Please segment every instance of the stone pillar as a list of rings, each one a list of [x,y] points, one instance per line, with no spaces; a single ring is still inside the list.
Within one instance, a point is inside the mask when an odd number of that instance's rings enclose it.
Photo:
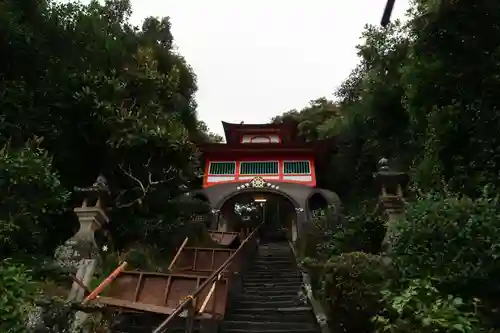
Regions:
[[[386,158],[382,158],[379,162],[379,168],[378,172],[374,174],[375,181],[380,187],[379,204],[387,218],[387,222],[386,225],[388,231],[395,221],[404,213],[405,205],[404,195],[403,191],[407,185],[409,178],[407,173],[391,170],[389,166],[389,162]],[[387,231],[383,243],[383,249],[388,250],[388,233]]]
[[[292,229],[292,240],[296,240],[300,237],[300,233],[302,229],[303,229],[308,217],[308,215],[305,209],[301,207],[297,207],[299,208],[295,208],[296,217],[295,218],[295,228]],[[295,236],[293,234],[293,229],[296,229],[294,230]]]
[[[94,238],[95,232],[109,222],[109,220],[104,209],[105,205],[104,202],[109,192],[104,177],[100,176],[91,188],[78,188],[74,190],[80,193],[84,196],[81,206],[74,209],[75,214],[77,215],[80,226],[76,234],[56,249],[55,256],[56,262],[70,273],[72,273],[87,286],[89,286],[99,262],[99,249]],[[77,283],[73,283],[72,288],[67,298],[67,301],[82,301],[84,297],[84,290]],[[79,331],[88,316],[85,312],[77,312],[75,316],[75,321],[73,327],[73,331]]]

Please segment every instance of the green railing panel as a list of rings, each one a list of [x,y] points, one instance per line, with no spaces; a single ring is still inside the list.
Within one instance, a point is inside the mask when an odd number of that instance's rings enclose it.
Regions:
[[[309,161],[285,161],[284,164],[284,173],[287,174],[309,174],[311,173]]]
[[[243,175],[266,174],[278,174],[279,166],[278,161],[266,162],[241,162],[240,167],[240,174]]]
[[[210,162],[209,174],[214,175],[230,175],[235,174],[235,168],[236,170],[235,162]]]

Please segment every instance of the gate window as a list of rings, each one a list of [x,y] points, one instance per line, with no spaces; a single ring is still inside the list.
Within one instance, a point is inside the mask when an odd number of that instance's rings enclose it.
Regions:
[[[266,162],[241,162],[240,167],[240,175],[247,175],[278,174],[279,165],[277,161],[268,161]]]
[[[235,174],[235,162],[210,162],[209,173],[209,174],[214,175],[230,175]]]
[[[287,174],[309,174],[311,173],[309,161],[284,161],[284,173]]]

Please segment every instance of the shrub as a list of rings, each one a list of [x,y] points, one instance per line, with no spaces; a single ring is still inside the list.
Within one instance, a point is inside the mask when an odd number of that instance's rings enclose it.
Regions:
[[[376,326],[376,333],[425,333],[429,332],[442,333],[463,333],[484,332],[489,331],[480,327],[479,321],[475,313],[469,309],[475,306],[467,306],[461,298],[450,295],[446,295],[440,294],[436,288],[432,286],[431,282],[427,280],[412,280],[407,288],[401,292],[395,292],[387,290],[382,291],[386,307],[379,315],[374,317],[374,321]]]
[[[385,233],[385,226],[379,215],[371,215],[359,214],[357,215],[349,215],[344,219],[344,223],[331,230],[326,231],[325,242],[318,244],[318,251],[328,258],[334,255],[338,255],[342,253],[356,252],[379,253]]]
[[[360,252],[352,252],[331,258],[326,264],[322,276],[322,302],[326,309],[328,317],[335,332],[372,332],[372,316],[378,313],[381,307],[381,291],[384,287],[387,280],[392,277],[393,271],[390,265],[385,262],[382,257]]]
[[[30,273],[23,265],[14,263],[7,259],[0,262],[0,291],[1,289],[0,306],[0,332],[18,333],[25,332],[29,313],[33,305],[34,297],[36,294],[36,287],[34,283],[31,279]]]
[[[320,254],[318,250],[318,246],[324,241],[325,234],[323,230],[318,227],[318,225],[311,223],[302,231],[296,243],[296,247],[298,255],[303,258],[307,257],[314,259],[318,258]]]
[[[320,261],[325,261],[332,257],[342,253],[357,252],[376,253],[380,251],[381,246],[385,233],[385,227],[380,217],[381,216],[360,214],[348,216],[342,219],[341,223],[337,223],[338,217],[327,214],[321,214],[302,234],[297,243],[298,252],[301,257],[310,257]]]
[[[312,286],[312,291],[315,297],[318,295],[318,292],[321,288],[321,278],[323,271],[324,267],[324,263],[322,263],[313,258],[309,257],[305,257],[300,260],[299,264],[301,268],[306,270],[310,278],[311,288]]]
[[[475,200],[467,198],[446,197],[442,198],[435,195],[429,195],[419,199],[411,205],[403,218],[389,228],[389,241],[390,249],[388,254],[394,261],[401,271],[403,279],[409,279],[433,277],[438,282],[437,287],[446,287],[449,292],[459,291],[477,292],[479,287],[486,291],[495,281],[495,275],[499,268],[500,248],[498,241],[500,237],[500,208],[498,198],[489,198],[485,196]]]
[[[18,255],[22,252],[39,253],[46,249],[41,246],[46,244],[48,238],[53,234],[57,234],[53,218],[53,214],[60,214],[69,195],[60,184],[58,176],[53,170],[52,161],[45,151],[36,147],[37,142],[28,142],[25,148],[11,149],[7,146],[0,149],[0,253],[5,256],[14,254]]]

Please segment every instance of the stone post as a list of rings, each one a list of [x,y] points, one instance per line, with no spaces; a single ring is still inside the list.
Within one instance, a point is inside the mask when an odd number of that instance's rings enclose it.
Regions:
[[[70,272],[74,274],[88,287],[98,265],[99,257],[99,249],[95,240],[95,232],[109,222],[109,220],[105,212],[105,201],[109,194],[109,191],[104,176],[99,176],[96,182],[89,188],[76,188],[75,191],[81,193],[83,197],[81,206],[74,209],[75,214],[77,215],[80,226],[76,234],[56,249],[55,257],[58,264]],[[72,288],[68,296],[67,301],[82,301],[84,297],[84,290],[77,283],[73,283]],[[75,322],[73,326],[73,331],[78,331],[89,315],[82,312],[77,312],[75,316]]]
[[[300,234],[306,224],[305,224],[308,218],[307,213],[307,212],[304,208],[300,207],[296,207],[295,210],[295,216],[294,225],[292,225],[292,240],[295,241],[300,237]]]
[[[404,213],[405,205],[404,195],[403,191],[407,185],[409,178],[407,174],[403,172],[398,172],[390,169],[389,162],[386,158],[382,158],[379,162],[379,168],[378,172],[374,174],[375,181],[381,190],[379,197],[379,204],[387,218],[386,226],[388,231],[396,220]],[[388,249],[388,236],[389,232],[386,232],[386,235],[383,242],[383,249]]]

